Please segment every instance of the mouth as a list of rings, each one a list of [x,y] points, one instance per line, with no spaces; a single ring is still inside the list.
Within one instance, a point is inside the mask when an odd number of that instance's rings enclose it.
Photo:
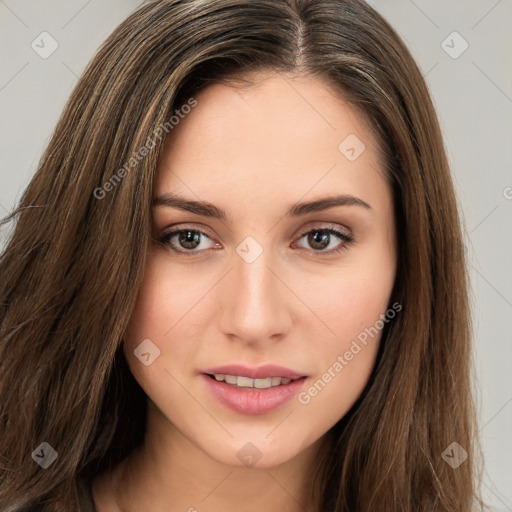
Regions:
[[[265,389],[277,387],[285,385],[297,380],[306,378],[305,376],[292,378],[276,376],[264,378],[258,378],[254,379],[246,376],[222,374],[204,374],[214,380],[220,382],[225,382],[225,383],[238,388],[246,388]]]
[[[281,408],[293,398],[303,388],[308,377],[285,367],[270,364],[258,367],[249,367],[242,365],[228,365],[202,370],[200,374],[210,393],[219,403],[235,412],[246,415],[266,414]]]

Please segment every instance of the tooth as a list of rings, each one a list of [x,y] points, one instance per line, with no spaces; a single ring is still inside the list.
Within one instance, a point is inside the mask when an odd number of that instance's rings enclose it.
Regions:
[[[256,388],[263,389],[268,388],[272,386],[272,378],[267,378],[263,379],[254,379],[254,387]]]
[[[239,376],[236,378],[236,382],[237,386],[242,387],[254,387],[254,379],[253,379],[246,377]]]
[[[237,376],[221,374],[214,374],[215,381],[225,381],[226,383],[236,385],[240,387],[249,388],[266,389],[288,383],[295,379],[280,377],[270,377],[262,379],[254,379],[242,376]]]

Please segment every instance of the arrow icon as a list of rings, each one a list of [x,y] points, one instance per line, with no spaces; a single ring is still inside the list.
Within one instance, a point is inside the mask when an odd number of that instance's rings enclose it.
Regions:
[[[454,469],[458,468],[468,457],[468,454],[461,445],[456,442],[452,442],[442,453],[442,458]]]
[[[455,454],[453,449],[453,447],[449,453],[446,453],[445,451],[445,457],[452,458],[456,457],[455,456]]]
[[[37,446],[36,449],[31,453],[32,458],[41,468],[45,469],[51,465],[58,458],[58,454],[52,447],[52,446],[45,442],[44,442]]]
[[[350,134],[339,144],[338,149],[348,160],[352,162],[356,160],[365,150],[365,146],[363,142],[354,134]]]
[[[160,355],[160,349],[149,339],[145,339],[134,351],[134,355],[146,366],[148,366],[154,362]]]
[[[454,31],[449,34],[446,37],[441,43],[441,47],[443,50],[450,58],[455,59],[459,58],[468,48],[469,46],[468,42],[463,38],[461,34],[456,31]]]
[[[58,49],[59,45],[57,41],[47,31],[43,31],[34,38],[30,45],[33,50],[43,59],[47,59]]]
[[[263,250],[262,246],[251,236],[247,236],[246,238],[239,243],[236,249],[237,254],[247,263],[251,263],[254,261],[262,254]],[[249,243],[252,245],[249,247]]]
[[[248,442],[238,451],[237,455],[240,460],[245,465],[249,467],[253,467],[256,463],[262,456],[261,452],[252,442]]]

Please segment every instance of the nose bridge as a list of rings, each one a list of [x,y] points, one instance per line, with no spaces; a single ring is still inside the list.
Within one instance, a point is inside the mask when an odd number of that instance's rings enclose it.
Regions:
[[[248,343],[252,343],[264,340],[286,332],[290,326],[290,316],[286,309],[289,303],[283,295],[283,285],[271,270],[275,265],[275,260],[270,249],[264,249],[262,245],[252,237],[246,237],[237,247],[233,260],[234,268],[230,275],[230,284],[228,294],[224,303],[223,322],[223,328],[226,334],[233,335]]]
[[[261,254],[255,254],[256,249],[249,246],[249,250],[245,254],[239,255],[243,251],[242,246],[237,249],[239,261],[236,262],[234,276],[237,283],[237,290],[242,301],[240,301],[253,309],[258,309],[270,302],[271,289],[274,288],[276,283],[269,283],[275,277],[269,270],[271,256],[269,251],[262,251]],[[244,244],[246,249],[248,244]]]

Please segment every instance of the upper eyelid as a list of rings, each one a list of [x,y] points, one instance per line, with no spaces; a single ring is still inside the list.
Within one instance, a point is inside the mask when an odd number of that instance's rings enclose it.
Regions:
[[[341,227],[332,223],[327,222],[322,224],[313,226],[300,231],[298,236],[302,237],[303,236],[311,231],[320,231],[325,230],[329,231],[330,230],[337,231],[346,236],[353,237],[351,229]]]
[[[208,234],[208,233],[206,229],[196,227],[187,225],[182,226],[178,225],[179,226],[174,226],[171,228],[165,229],[165,227],[162,231],[162,236],[164,236],[175,233],[178,233],[182,231],[188,231],[186,230],[197,232],[202,234],[206,236],[211,239],[213,238]]]

